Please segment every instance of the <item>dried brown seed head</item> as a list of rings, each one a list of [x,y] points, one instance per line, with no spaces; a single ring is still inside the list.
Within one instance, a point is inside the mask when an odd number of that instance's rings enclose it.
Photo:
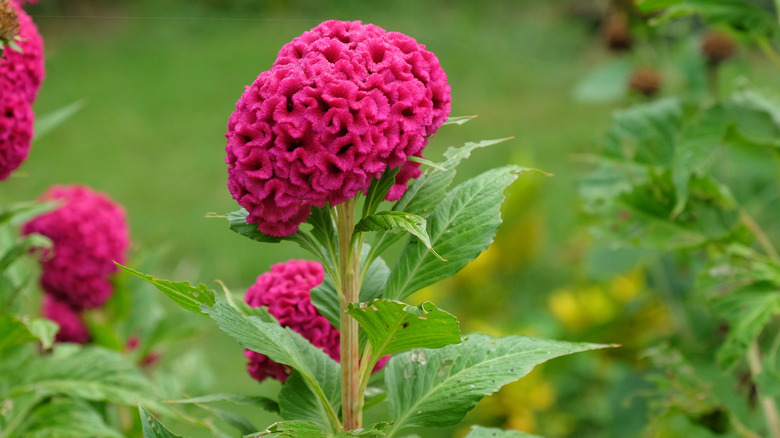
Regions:
[[[656,70],[646,67],[642,67],[636,69],[629,78],[629,88],[647,97],[651,97],[657,94],[660,90],[662,83],[661,76]]]
[[[733,38],[723,33],[713,31],[706,34],[702,42],[701,49],[702,54],[704,55],[709,65],[716,65],[732,57],[736,53],[737,45]]]
[[[630,50],[633,43],[633,39],[627,14],[620,12],[615,12],[606,17],[602,29],[602,37],[607,47],[612,51],[621,52]]]
[[[18,35],[19,31],[19,23],[17,14],[14,8],[10,4],[10,0],[0,0],[0,40],[4,43],[8,43]]]

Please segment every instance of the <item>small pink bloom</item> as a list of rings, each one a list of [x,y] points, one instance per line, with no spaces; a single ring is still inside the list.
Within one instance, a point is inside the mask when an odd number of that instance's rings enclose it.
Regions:
[[[110,296],[113,290],[109,277],[118,269],[113,261],[123,263],[129,244],[129,235],[124,209],[105,195],[83,186],[53,186],[40,199],[44,201],[61,201],[63,205],[26,223],[23,228],[23,234],[38,233],[49,237],[53,243],[52,251],[44,256],[41,284],[42,288],[75,309],[95,308],[101,306]]]
[[[60,327],[55,338],[55,342],[69,342],[83,344],[90,340],[90,335],[86,327],[77,312],[70,307],[64,302],[59,300],[51,294],[46,293],[43,297],[43,316],[57,323]]]
[[[239,99],[228,122],[227,141],[228,187],[235,200],[249,212],[247,222],[256,224],[261,232],[276,236],[293,234],[309,215],[311,206],[335,205],[366,191],[373,178],[379,178],[383,172],[402,166],[395,185],[387,196],[387,200],[398,200],[405,191],[408,180],[419,176],[419,164],[407,160],[411,156],[420,156],[429,138],[446,119],[450,110],[450,86],[437,58],[411,37],[359,22],[327,21],[284,45],[271,69],[260,74]]]
[[[263,273],[257,278],[256,283],[247,290],[244,300],[253,307],[267,307],[270,314],[274,316],[282,326],[287,327],[300,334],[335,360],[339,360],[340,348],[339,333],[317,310],[311,302],[310,290],[320,285],[324,277],[323,267],[317,262],[292,260],[287,262],[273,265],[270,272]],[[247,349],[244,355],[249,358],[248,369],[249,374],[258,381],[262,381],[269,377],[285,382],[291,371],[290,367],[273,362],[266,356]]]

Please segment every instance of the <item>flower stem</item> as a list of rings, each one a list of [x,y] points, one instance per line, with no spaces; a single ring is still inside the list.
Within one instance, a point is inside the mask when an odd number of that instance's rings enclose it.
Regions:
[[[354,211],[355,203],[354,198],[336,206],[339,254],[340,290],[340,329],[342,388],[342,409],[344,430],[352,430],[362,427],[362,413],[363,395],[360,390],[360,373],[358,325],[356,320],[347,314],[349,304],[359,302],[359,284],[360,256],[352,240],[355,221]]]
[[[759,402],[763,410],[770,436],[773,438],[780,438],[780,415],[776,404],[774,398],[762,394],[759,387]],[[761,357],[757,341],[754,340],[750,345],[748,352],[748,362],[751,374],[755,379],[762,371]]]

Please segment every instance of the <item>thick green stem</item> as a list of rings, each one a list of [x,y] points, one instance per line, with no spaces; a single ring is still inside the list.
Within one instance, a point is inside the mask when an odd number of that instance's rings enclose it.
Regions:
[[[761,394],[761,388],[758,388],[759,402],[762,408],[767,424],[770,438],[780,438],[780,413],[774,399],[772,397]],[[755,378],[762,372],[761,357],[757,341],[753,341],[750,346],[748,352],[748,362],[751,374]]]
[[[357,429],[362,427],[362,417],[363,395],[360,391],[358,324],[356,320],[347,314],[349,304],[359,302],[359,286],[360,256],[352,241],[355,221],[354,210],[355,203],[353,198],[337,206],[337,224],[339,248],[340,296],[340,315],[342,394],[342,404],[343,424],[345,430]]]

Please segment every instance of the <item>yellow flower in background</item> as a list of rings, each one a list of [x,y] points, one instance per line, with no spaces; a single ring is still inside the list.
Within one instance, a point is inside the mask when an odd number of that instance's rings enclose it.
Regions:
[[[643,289],[646,280],[644,272],[638,269],[636,269],[626,274],[617,276],[612,279],[609,284],[609,290],[612,296],[624,303],[628,302],[638,297],[639,294]]]

